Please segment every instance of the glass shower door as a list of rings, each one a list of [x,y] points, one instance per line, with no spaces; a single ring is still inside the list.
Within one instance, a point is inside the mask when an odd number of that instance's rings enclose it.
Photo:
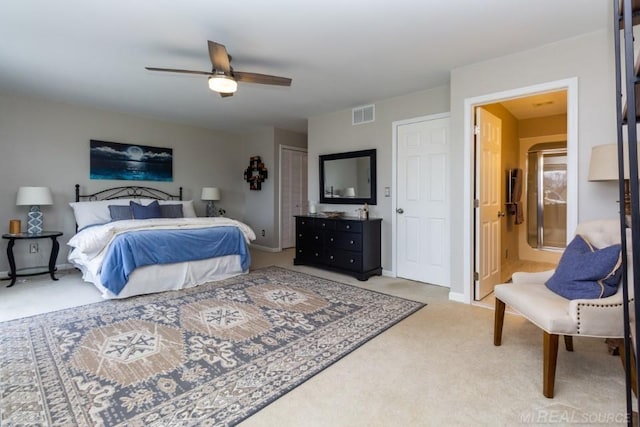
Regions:
[[[542,249],[561,249],[566,247],[566,224],[567,204],[566,199],[567,177],[567,158],[566,149],[549,149],[543,150],[529,151],[528,156],[527,187],[527,230],[528,242],[531,247]]]

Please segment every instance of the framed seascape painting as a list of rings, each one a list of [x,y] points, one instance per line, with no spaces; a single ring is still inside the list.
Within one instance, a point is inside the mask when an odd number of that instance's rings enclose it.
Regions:
[[[140,145],[90,140],[90,179],[129,180],[160,181],[173,181],[172,171],[173,157],[172,149]]]

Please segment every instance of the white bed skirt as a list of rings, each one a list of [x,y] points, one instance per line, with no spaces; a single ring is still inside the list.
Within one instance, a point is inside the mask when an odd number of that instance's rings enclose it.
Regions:
[[[102,286],[99,275],[95,275],[80,265],[84,280],[93,283],[101,292],[104,299],[116,299],[125,298],[137,295],[183,289],[203,284],[209,282],[221,280],[249,272],[242,270],[240,255],[229,255],[220,257],[202,260],[171,264],[153,265],[138,268],[132,272],[126,285],[117,296]]]

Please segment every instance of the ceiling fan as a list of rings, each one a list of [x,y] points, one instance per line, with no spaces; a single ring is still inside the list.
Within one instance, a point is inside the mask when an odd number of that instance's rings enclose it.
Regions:
[[[288,78],[264,74],[236,71],[231,67],[230,62],[232,58],[228,53],[224,45],[212,41],[208,41],[209,54],[212,65],[212,72],[177,69],[173,69],[152,67],[144,67],[148,70],[153,71],[206,75],[209,76],[208,83],[211,90],[217,92],[223,97],[230,97],[237,89],[237,82],[241,82],[283,86],[291,86],[292,79]]]

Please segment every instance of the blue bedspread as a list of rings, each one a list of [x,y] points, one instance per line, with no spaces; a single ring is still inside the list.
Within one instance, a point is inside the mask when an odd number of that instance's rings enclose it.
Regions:
[[[136,268],[154,264],[165,264],[189,261],[201,260],[209,258],[236,254],[241,256],[241,265],[243,270],[247,272],[251,261],[249,251],[242,232],[237,227],[223,226],[207,228],[172,230],[143,230],[124,233],[116,237],[111,244],[105,257],[100,276],[103,285],[117,296],[127,283],[129,276]]]

